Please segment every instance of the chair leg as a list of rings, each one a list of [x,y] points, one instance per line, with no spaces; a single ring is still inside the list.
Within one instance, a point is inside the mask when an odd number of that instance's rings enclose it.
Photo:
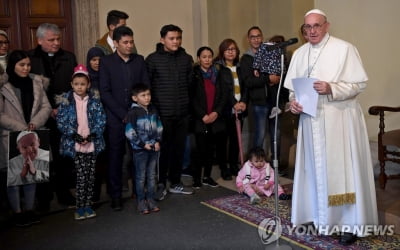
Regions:
[[[385,173],[385,162],[380,162],[380,174],[378,180],[379,178],[379,182],[381,189],[385,189],[386,184],[387,180],[387,175]]]

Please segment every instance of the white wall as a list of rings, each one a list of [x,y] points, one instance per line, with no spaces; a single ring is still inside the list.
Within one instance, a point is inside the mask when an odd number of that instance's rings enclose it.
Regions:
[[[146,56],[155,50],[156,43],[158,43],[160,39],[160,30],[163,25],[170,24],[178,25],[183,31],[183,46],[191,55],[195,49],[193,41],[194,37],[193,28],[194,24],[193,17],[193,5],[192,1],[184,0],[169,0],[165,1],[161,0],[145,0],[147,1],[133,0],[129,1],[123,0],[115,0],[111,1],[103,0],[99,0],[99,13],[100,25],[103,24],[100,28],[100,33],[103,34],[107,32],[106,21],[107,12],[113,9],[125,11],[130,16],[126,24],[133,29],[135,42],[138,49],[139,54]]]
[[[108,11],[112,9],[118,9],[126,11],[130,16],[127,23],[134,31],[136,44],[140,54],[146,56],[153,51],[160,37],[159,32],[162,25],[173,23],[183,28],[183,47],[194,57],[197,48],[203,45],[210,45],[215,51],[221,40],[230,37],[238,41],[241,51],[245,51],[247,46],[245,36],[248,28],[254,25],[260,26],[263,30],[266,38],[276,34],[281,34],[288,38],[300,36],[299,28],[303,21],[303,14],[314,6],[325,11],[331,24],[330,29],[331,34],[355,44],[358,49],[369,77],[367,90],[358,97],[364,112],[370,138],[376,139],[378,128],[378,117],[368,115],[368,107],[374,105],[380,105],[399,106],[399,67],[400,50],[396,48],[396,42],[399,41],[400,32],[398,32],[400,1],[396,0],[387,0],[383,1],[369,0],[251,0],[244,1],[240,0],[149,0],[145,1],[135,0],[128,1],[124,0],[98,0],[99,4],[100,34],[107,32],[105,19]],[[400,123],[400,119],[390,114],[387,118],[387,129],[398,128]],[[289,47],[291,51],[301,44]]]
[[[367,73],[369,77],[368,86],[365,92],[360,95],[359,98],[366,119],[369,136],[375,141],[378,130],[378,118],[368,114],[368,108],[373,105],[377,105],[400,106],[400,89],[399,85],[400,71],[399,65],[400,51],[397,46],[400,36],[399,28],[400,20],[400,16],[398,12],[400,8],[400,1],[396,0],[374,1],[376,0],[338,0],[334,1],[326,0],[315,0],[315,6],[325,11],[331,24],[330,31],[333,35],[353,43],[358,49]],[[386,129],[400,128],[400,118],[398,114],[392,115],[387,116],[386,123]]]

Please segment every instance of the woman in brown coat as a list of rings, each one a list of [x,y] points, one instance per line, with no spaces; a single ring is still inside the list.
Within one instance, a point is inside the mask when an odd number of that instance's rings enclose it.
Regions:
[[[0,173],[3,177],[7,172],[9,138],[7,134],[11,131],[34,130],[42,128],[46,122],[52,110],[44,89],[48,86],[48,80],[38,75],[29,74],[31,68],[30,64],[30,60],[27,53],[21,50],[17,50],[12,52],[9,56],[6,72],[0,76]],[[33,222],[32,213],[26,214],[23,216],[19,200],[19,189],[22,187],[25,193],[25,211],[32,211],[36,184],[31,184],[27,185],[7,187],[7,191],[10,203],[13,209],[16,214],[17,224],[21,226],[29,225]],[[5,184],[0,182],[2,192],[5,188]]]

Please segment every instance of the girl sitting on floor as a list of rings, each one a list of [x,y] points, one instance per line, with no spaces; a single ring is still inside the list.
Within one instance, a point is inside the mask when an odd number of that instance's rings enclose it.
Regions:
[[[256,147],[251,149],[249,153],[249,159],[243,166],[239,172],[236,179],[236,185],[239,193],[243,193],[250,197],[250,204],[258,204],[261,200],[260,196],[264,195],[269,197],[273,194],[274,190],[274,171],[270,164],[265,161],[266,157],[264,150],[260,147]],[[291,200],[291,195],[285,194],[283,189],[278,183],[278,194],[280,200]]]

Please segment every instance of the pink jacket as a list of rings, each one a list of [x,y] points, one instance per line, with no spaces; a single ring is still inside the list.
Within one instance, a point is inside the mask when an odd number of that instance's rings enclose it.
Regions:
[[[251,184],[255,184],[260,191],[261,189],[266,196],[271,196],[271,195],[274,191],[274,171],[271,166],[267,163],[261,168],[259,169],[253,166],[250,161],[246,161],[244,165],[239,172],[236,179],[236,185],[239,189],[239,187]],[[264,189],[264,185],[268,182],[272,184],[268,190]],[[246,178],[247,173],[249,168],[250,168],[250,179]],[[268,172],[269,174],[269,178],[267,181],[266,178]]]

